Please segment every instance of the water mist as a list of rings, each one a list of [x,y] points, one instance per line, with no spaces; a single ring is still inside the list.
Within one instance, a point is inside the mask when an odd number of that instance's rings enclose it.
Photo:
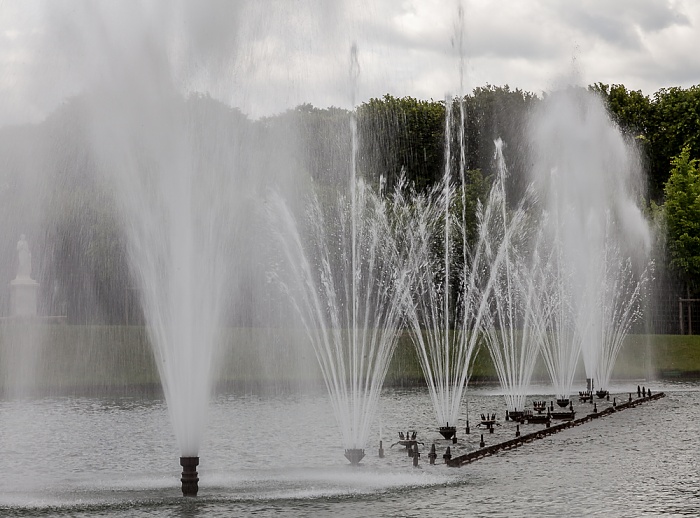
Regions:
[[[645,282],[651,239],[649,226],[638,205],[641,195],[641,169],[636,147],[625,139],[606,111],[602,99],[583,89],[571,88],[549,95],[531,116],[529,126],[533,165],[532,170],[536,190],[547,213],[545,231],[553,253],[557,305],[552,328],[563,334],[547,343],[545,359],[560,396],[567,397],[576,363],[573,359],[580,348],[588,378],[605,391],[624,336],[640,314],[639,307]]]

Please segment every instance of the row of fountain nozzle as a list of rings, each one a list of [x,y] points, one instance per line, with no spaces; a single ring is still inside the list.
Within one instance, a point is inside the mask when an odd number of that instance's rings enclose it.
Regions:
[[[428,455],[429,461],[431,465],[434,465],[437,457],[436,447],[434,443],[431,446],[430,451]],[[444,454],[443,453],[444,464],[448,464],[452,457],[451,453],[451,449],[448,445]],[[414,456],[414,466],[417,466],[417,461]],[[417,444],[416,446],[416,452],[417,450]]]
[[[639,384],[637,387],[637,391],[638,397],[651,397],[651,389],[646,390],[644,386],[640,388]]]

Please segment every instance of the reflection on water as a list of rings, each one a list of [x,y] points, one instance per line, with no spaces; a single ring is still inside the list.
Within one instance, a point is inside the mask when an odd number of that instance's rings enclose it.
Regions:
[[[348,466],[326,396],[222,396],[214,401],[206,438],[200,454],[200,497],[193,500],[180,498],[177,450],[164,403],[160,400],[68,398],[0,402],[0,514],[22,516],[69,514],[73,516],[119,515],[144,516],[229,516],[233,514],[288,515],[329,514],[340,516],[366,515],[369,504],[374,515],[401,516],[432,516],[445,513],[480,516],[645,515],[700,515],[700,484],[697,427],[700,417],[700,382],[649,385],[654,392],[665,390],[667,398],[616,414],[460,468],[448,468],[439,462],[448,444],[456,455],[477,448],[481,433],[475,427],[479,413],[494,412],[501,418],[506,406],[496,387],[479,387],[469,391],[470,435],[464,435],[464,418],[458,424],[459,442],[456,446],[443,440],[436,431],[427,389],[385,390],[365,462],[358,468]],[[424,443],[419,469],[415,469],[401,446],[390,447],[398,438],[398,432],[415,428]],[[514,436],[514,425],[502,421],[493,435],[485,434],[487,445]],[[438,465],[429,466],[426,451],[434,441],[438,449]],[[612,388],[615,394],[636,393],[636,382]],[[384,460],[376,457],[380,430],[387,455]],[[547,399],[548,387],[533,387],[533,396]],[[578,403],[577,410],[585,414],[591,407]]]

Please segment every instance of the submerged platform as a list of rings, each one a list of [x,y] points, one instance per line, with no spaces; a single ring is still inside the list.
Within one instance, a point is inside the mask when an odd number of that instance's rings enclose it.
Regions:
[[[581,425],[595,419],[613,414],[626,409],[631,408],[643,403],[659,399],[665,397],[665,393],[660,392],[651,396],[647,396],[631,399],[623,403],[617,404],[599,412],[592,412],[578,419],[574,419],[513,438],[509,440],[473,451],[466,454],[451,458],[447,463],[451,467],[459,467],[477,460],[497,453],[501,451],[519,447],[525,444],[554,434],[566,429]]]

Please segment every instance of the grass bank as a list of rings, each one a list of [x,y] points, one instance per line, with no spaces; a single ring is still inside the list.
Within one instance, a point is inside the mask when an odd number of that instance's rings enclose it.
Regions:
[[[0,328],[0,389],[4,392],[38,391],[56,393],[110,392],[122,394],[161,390],[156,365],[144,327],[2,324]],[[225,330],[221,337],[223,354],[217,361],[219,384],[244,390],[283,390],[297,386],[322,384],[322,379],[314,353],[303,330],[294,329],[234,328]],[[652,335],[629,335],[615,367],[614,379],[663,378],[700,378],[700,336]],[[400,338],[387,375],[386,384],[393,386],[423,385],[423,376],[409,334],[404,332]],[[488,353],[483,347],[477,352],[471,374],[472,382],[497,381],[496,373]],[[548,373],[540,361],[535,368],[535,380],[548,381]],[[579,378],[585,377],[581,365]]]

